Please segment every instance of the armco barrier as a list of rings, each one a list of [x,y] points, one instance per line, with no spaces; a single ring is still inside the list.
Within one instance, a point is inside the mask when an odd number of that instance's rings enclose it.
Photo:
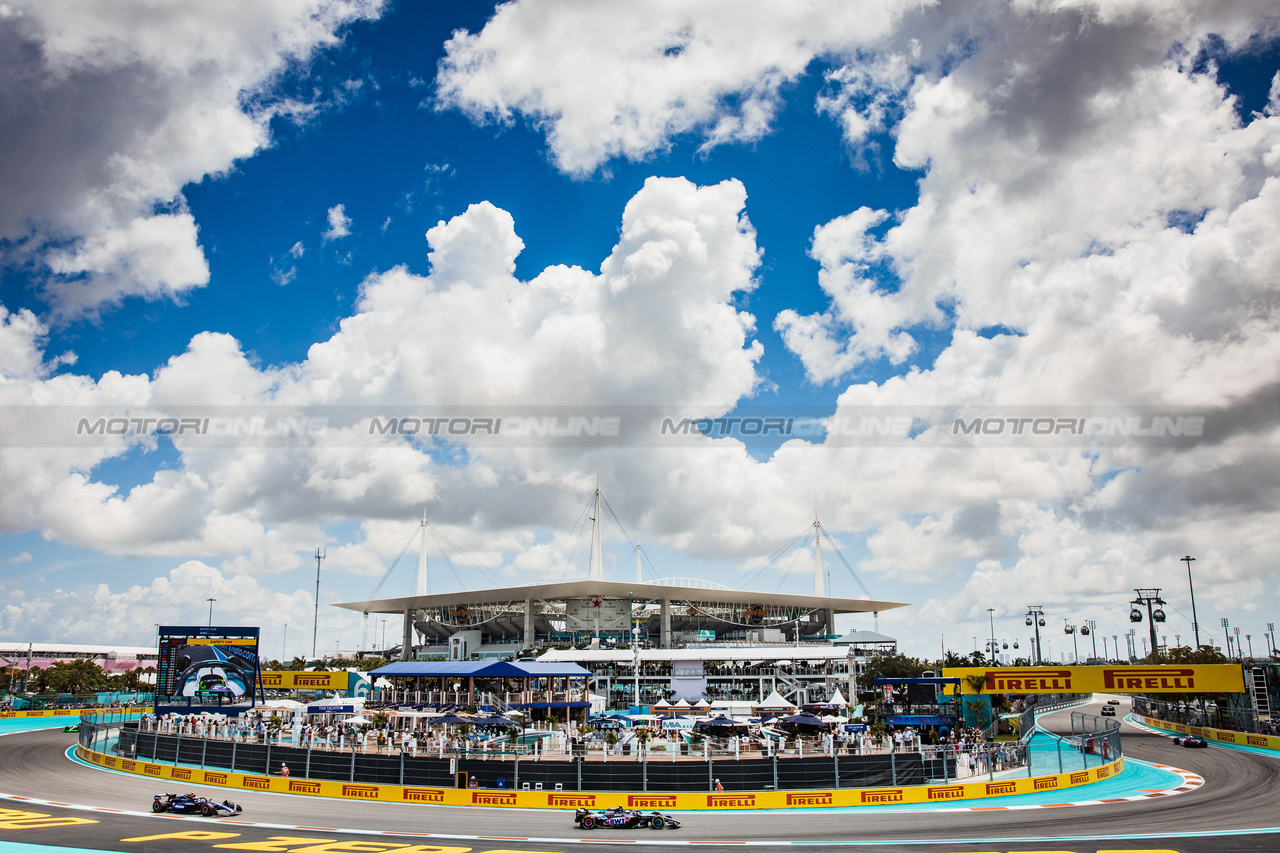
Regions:
[[[141,708],[130,709],[118,708],[55,708],[42,710],[24,711],[12,711],[0,712],[0,719],[40,718],[45,717],[78,717],[83,714],[113,713],[120,714],[126,713],[139,715],[149,709]]]
[[[1124,759],[1086,770],[1038,777],[942,785],[927,785],[907,787],[796,791],[753,791],[712,793],[646,792],[581,792],[450,788],[310,780],[196,768],[107,755],[78,746],[75,752],[80,759],[102,768],[151,777],[159,783],[172,782],[184,788],[194,785],[209,785],[231,790],[249,790],[370,801],[465,806],[556,809],[583,807],[597,808],[619,805],[640,809],[667,809],[685,811],[832,807],[839,808],[893,804],[927,804],[933,802],[979,801],[991,798],[1071,788],[1110,778],[1124,771]],[[157,792],[174,786],[157,784]]]
[[[1280,751],[1280,737],[1224,730],[1213,728],[1180,724],[1144,716],[1139,717],[1145,725],[1174,733],[1199,736],[1205,739],[1228,744],[1234,744],[1272,750]]]

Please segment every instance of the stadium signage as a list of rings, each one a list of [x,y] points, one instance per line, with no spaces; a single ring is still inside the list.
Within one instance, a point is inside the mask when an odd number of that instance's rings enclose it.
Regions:
[[[317,795],[321,793],[321,786],[319,782],[315,781],[290,780],[288,786],[289,793],[295,793]]]
[[[933,801],[942,800],[963,799],[966,795],[963,786],[946,786],[932,787],[928,788],[928,800]]]
[[[170,778],[177,781],[189,781],[192,777],[191,769],[175,767],[171,769]]]
[[[976,692],[968,679],[981,679],[983,692],[1022,694],[1051,693],[1129,692],[1146,693],[1245,693],[1242,669],[1239,665],[1213,664],[1203,665],[1013,667],[971,667],[943,668],[943,677],[961,679],[960,691],[964,693]],[[948,686],[946,691],[954,692],[956,688]]]
[[[437,790],[414,788],[404,788],[402,794],[404,801],[428,803],[443,804],[445,800],[443,791]]]
[[[1042,777],[1034,779],[1033,788],[1034,791],[1057,789],[1059,786],[1057,777]]]
[[[378,786],[370,785],[344,784],[342,787],[342,796],[345,797],[367,799],[377,799],[379,790]]]
[[[1017,792],[1017,783],[1013,781],[1005,781],[1003,782],[990,782],[985,785],[986,794],[989,796],[1013,794]]]
[[[580,795],[550,794],[548,797],[548,806],[571,807],[595,807],[595,795]]]
[[[472,803],[478,805],[511,806],[517,805],[517,797],[514,792],[508,793],[501,793],[472,791]]]
[[[860,792],[860,802],[864,804],[875,804],[898,803],[904,802],[904,791],[901,789],[881,789],[877,790],[864,790]]]
[[[270,790],[270,779],[268,778],[246,776],[242,778],[242,787],[259,790]]]
[[[269,689],[300,689],[347,690],[350,675],[346,671],[338,672],[267,671],[262,671],[261,675],[263,687]]]
[[[677,797],[671,795],[661,796],[628,795],[628,808],[638,808],[673,809],[677,807]]]
[[[144,773],[148,775],[159,776],[161,775],[161,767],[157,764],[144,764]]]
[[[720,808],[754,808],[756,799],[754,794],[726,795],[714,795],[708,795],[707,803],[709,807]]]
[[[1074,786],[1088,783],[1090,780],[1090,774],[1087,772],[1078,772],[1070,774],[1069,783]]]
[[[808,792],[799,794],[788,793],[786,800],[788,806],[812,806],[833,805],[833,794],[825,792]]]
[[[204,774],[204,779],[205,783],[215,785],[227,785],[228,776],[226,773],[206,772]]]

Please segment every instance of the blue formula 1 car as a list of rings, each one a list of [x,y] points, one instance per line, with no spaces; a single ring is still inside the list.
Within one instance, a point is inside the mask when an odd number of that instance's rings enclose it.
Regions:
[[[156,813],[184,814],[212,817],[238,814],[242,811],[242,807],[227,800],[220,802],[191,793],[183,794],[173,794],[167,793],[154,796],[152,811]]]
[[[681,824],[674,818],[656,811],[648,813],[617,807],[604,810],[590,810],[586,808],[578,808],[575,813],[575,821],[582,829],[589,830],[597,828],[618,829],[628,829],[645,827],[657,830],[679,828]]]

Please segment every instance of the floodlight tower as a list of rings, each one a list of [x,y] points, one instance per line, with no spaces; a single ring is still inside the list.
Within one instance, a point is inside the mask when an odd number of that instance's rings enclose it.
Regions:
[[[1033,626],[1035,631],[1035,665],[1041,665],[1041,647],[1039,631],[1039,627],[1043,627],[1046,623],[1043,614],[1043,610],[1041,606],[1029,606],[1025,621],[1026,626]]]

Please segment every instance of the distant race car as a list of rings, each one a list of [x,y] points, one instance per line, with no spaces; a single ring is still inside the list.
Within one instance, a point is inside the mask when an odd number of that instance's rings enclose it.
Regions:
[[[63,727],[64,732],[80,732],[80,723],[75,724],[69,725]]]
[[[1109,705],[1106,705],[1101,708],[1100,714],[1104,716],[1115,716],[1116,713],[1115,708]]]
[[[648,827],[655,830],[680,828],[681,823],[676,819],[656,811],[648,813],[617,807],[604,810],[590,810],[586,808],[578,808],[575,813],[575,822],[583,829],[590,830],[599,827],[613,829],[627,829]]]
[[[1118,705],[1120,704],[1120,700],[1114,699],[1109,699],[1106,704],[1111,705]]]
[[[1204,739],[1196,736],[1188,736],[1186,737],[1177,737],[1173,738],[1173,742],[1187,748],[1207,748],[1208,744]]]
[[[167,793],[154,796],[152,811],[156,813],[189,814],[211,817],[238,814],[242,811],[242,807],[227,800],[221,802],[192,793],[182,794],[173,794]]]

